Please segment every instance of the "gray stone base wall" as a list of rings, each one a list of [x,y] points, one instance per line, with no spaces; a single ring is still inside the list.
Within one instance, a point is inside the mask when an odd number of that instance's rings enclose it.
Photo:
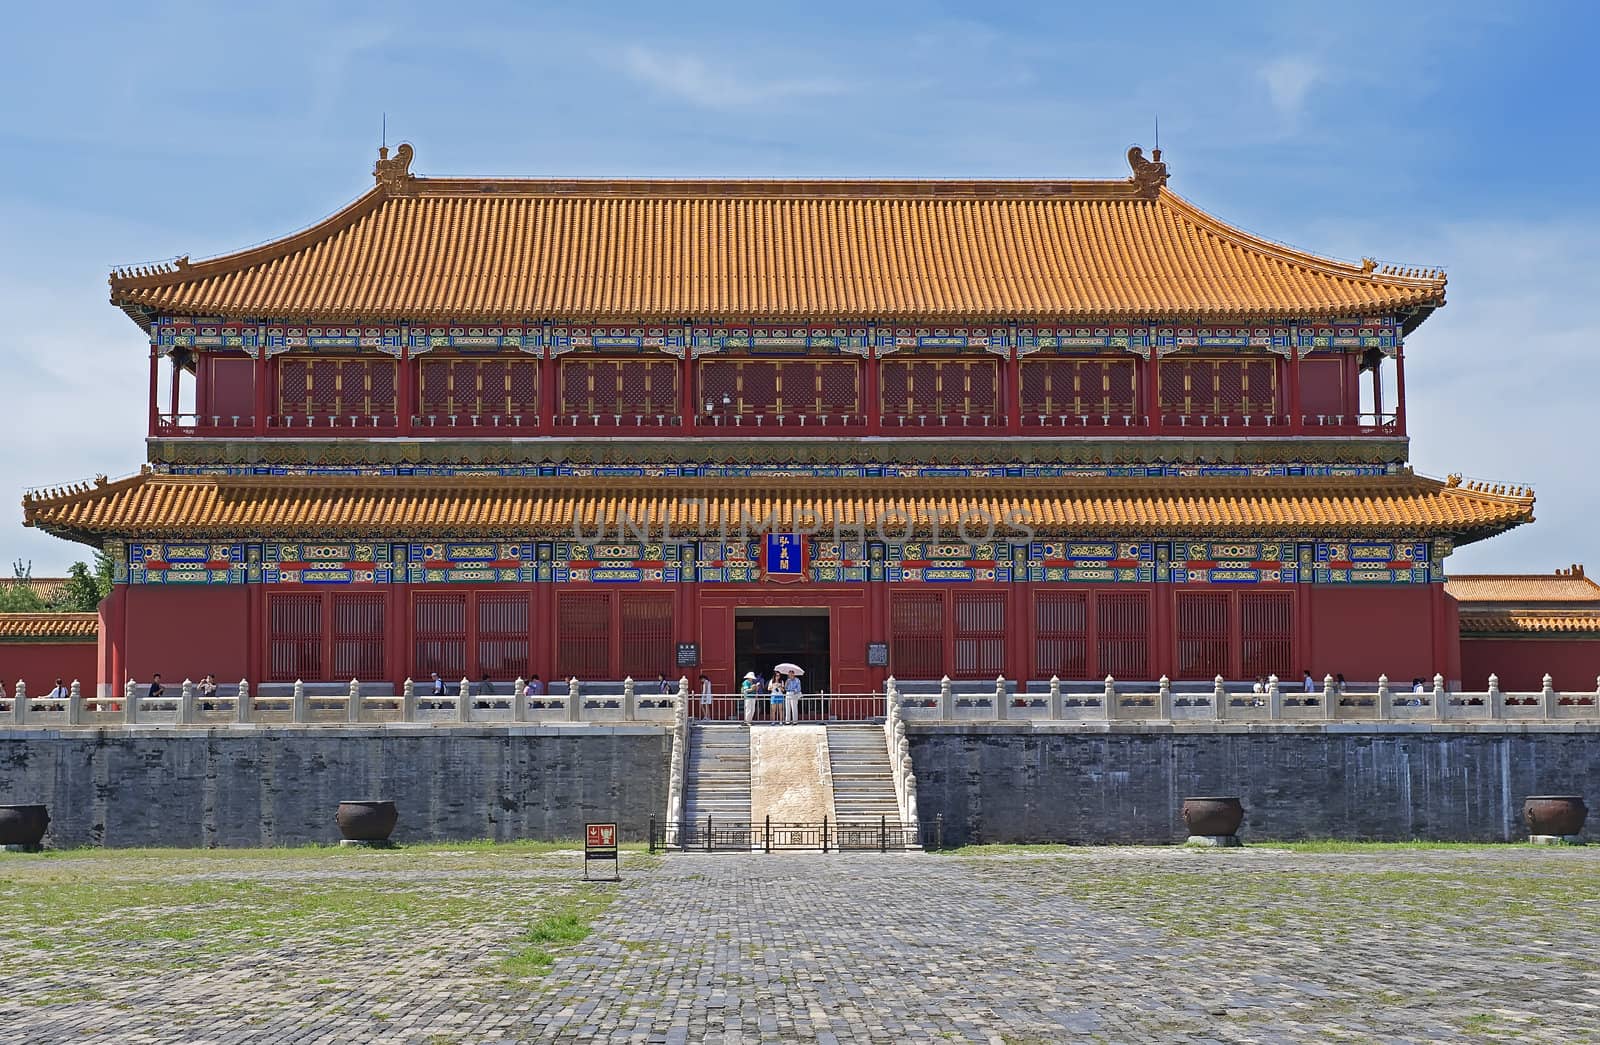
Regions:
[[[921,816],[925,824],[942,813],[945,844],[1043,842],[1094,844],[1181,842],[1186,835],[1180,813],[1184,796],[1240,795],[1247,812],[1241,836],[1250,839],[1292,839],[1504,841],[1527,838],[1521,803],[1528,794],[1583,794],[1593,809],[1600,808],[1600,731],[1592,726],[1401,727],[1232,727],[1168,729],[1111,726],[1096,729],[1028,724],[971,726],[907,723]],[[1590,839],[1600,837],[1600,812],[1595,812],[1585,830]]]
[[[662,726],[585,726],[577,728],[519,727],[250,728],[207,730],[139,729],[0,732],[0,803],[47,803],[52,818],[46,845],[241,847],[333,843],[339,836],[333,817],[340,799],[394,800],[401,816],[393,838],[398,842],[580,838],[585,821],[616,821],[625,840],[643,840],[651,817],[665,809],[671,735]]]

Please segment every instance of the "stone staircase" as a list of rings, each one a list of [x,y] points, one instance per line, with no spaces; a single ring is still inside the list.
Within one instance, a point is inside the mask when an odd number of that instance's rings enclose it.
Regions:
[[[751,815],[751,754],[749,726],[741,724],[696,724],[689,728],[684,800],[684,817],[691,821],[704,821],[709,815],[713,820],[748,822]]]
[[[875,725],[831,725],[827,725],[827,740],[833,787],[834,808],[839,822],[877,821],[882,817],[893,823],[899,822],[900,816],[883,727]]]

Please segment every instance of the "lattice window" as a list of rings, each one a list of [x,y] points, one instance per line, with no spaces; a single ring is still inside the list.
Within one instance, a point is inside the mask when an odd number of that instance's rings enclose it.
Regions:
[[[286,358],[278,362],[278,413],[285,416],[321,419],[357,417],[364,422],[375,416],[383,423],[392,421],[396,412],[396,362],[386,359],[310,358]]]
[[[386,599],[383,593],[335,593],[332,597],[332,648],[333,680],[338,681],[380,679],[384,677],[385,614]]]
[[[1139,415],[1137,407],[1137,370],[1133,359],[1082,359],[1040,358],[1021,362],[1021,407],[1024,423],[1038,423],[1041,416],[1053,424],[1063,417],[1134,417]]]
[[[424,593],[416,595],[414,605],[414,641],[413,676],[419,686],[435,672],[453,688],[467,673],[467,593]]]
[[[1149,597],[1147,593],[1114,593],[1098,592],[1095,599],[1096,647],[1098,663],[1095,669],[1101,677],[1110,675],[1116,678],[1149,679]]]
[[[1163,413],[1188,417],[1213,416],[1260,416],[1280,413],[1277,390],[1277,360],[1231,358],[1227,359],[1168,359],[1160,363],[1160,399]]]
[[[418,369],[419,389],[418,393],[419,413],[425,424],[456,424],[470,423],[475,417],[482,423],[490,423],[498,417],[500,424],[531,423],[538,413],[538,361],[526,358],[487,359],[442,357],[422,359]]]
[[[631,358],[627,359],[563,359],[560,366],[561,414],[585,416],[602,415],[642,416],[647,418],[676,416],[678,412],[679,365],[668,359]]]
[[[1291,644],[1292,630],[1292,597],[1290,592],[1241,592],[1239,607],[1241,648],[1241,673],[1246,679],[1276,675],[1281,679],[1292,678]]]
[[[1230,616],[1230,598],[1227,592],[1179,592],[1177,600],[1175,627],[1177,650],[1177,678],[1191,680],[1212,680],[1216,675],[1229,676]]]
[[[817,417],[826,415],[832,420],[860,417],[860,368],[857,360],[809,360],[719,359],[701,361],[699,371],[699,391],[696,407],[703,423],[718,417]]]
[[[900,679],[939,679],[944,673],[944,598],[941,592],[892,592],[891,597],[890,669]]]
[[[675,673],[673,623],[673,595],[669,592],[621,593],[619,638],[620,646],[620,665],[622,673],[637,680],[645,680],[660,675],[673,678]]]
[[[322,655],[323,645],[322,596],[318,593],[269,594],[267,615],[269,624],[267,673],[270,681],[280,682],[307,681],[321,681],[323,677]]]
[[[1088,597],[1086,592],[1036,590],[1034,598],[1035,631],[1034,675],[1039,678],[1088,679]]]
[[[562,678],[607,679],[610,672],[609,661],[611,629],[610,595],[604,592],[560,592],[557,604],[557,673]]]
[[[1003,673],[1005,660],[1006,595],[1002,592],[954,592],[954,678],[993,679]]]
[[[984,417],[988,417],[991,424],[997,424],[1002,413],[999,407],[999,361],[992,358],[965,360],[941,359],[890,359],[880,362],[880,396],[884,418],[908,418],[907,424],[930,425],[960,424],[963,417],[971,424],[981,424]]]
[[[490,591],[478,593],[476,609],[477,627],[477,672],[480,679],[484,674],[495,680],[511,680],[519,677],[526,678],[530,672],[530,597],[527,591]]]

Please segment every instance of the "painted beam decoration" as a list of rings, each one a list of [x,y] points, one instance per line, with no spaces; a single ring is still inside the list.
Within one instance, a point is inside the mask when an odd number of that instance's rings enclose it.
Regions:
[[[263,542],[259,557],[261,581],[268,584],[331,584],[392,583],[401,579],[394,567],[394,547],[387,541],[351,542],[303,543]]]
[[[866,357],[869,343],[869,328],[860,325],[820,324],[786,325],[758,324],[699,324],[691,328],[690,353],[697,358],[705,355],[730,352],[759,356],[854,355]]]
[[[169,543],[154,543],[134,542],[127,546],[127,582],[133,584],[247,584],[246,547],[243,543],[177,542]]]
[[[769,534],[748,541],[618,542],[507,541],[131,542],[118,560],[117,582],[136,584],[324,584],[681,583],[748,584],[792,580],[820,583],[978,583],[1247,585],[1254,584],[1422,584],[1444,579],[1443,560],[1451,551],[1447,541],[1206,540],[991,541],[987,542],[832,540],[824,536]]]

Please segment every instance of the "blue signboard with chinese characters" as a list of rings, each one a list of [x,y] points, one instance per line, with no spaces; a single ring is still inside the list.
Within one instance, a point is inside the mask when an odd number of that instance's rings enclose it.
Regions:
[[[803,577],[805,566],[801,537],[795,534],[770,533],[766,537],[765,572],[770,577]]]

